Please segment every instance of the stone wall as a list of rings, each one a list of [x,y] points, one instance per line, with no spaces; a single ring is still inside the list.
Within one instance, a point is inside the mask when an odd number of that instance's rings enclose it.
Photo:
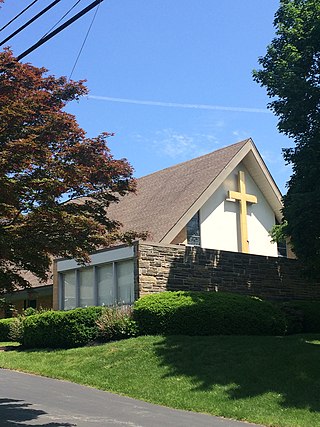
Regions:
[[[302,299],[320,299],[320,283],[311,283],[301,275],[301,268],[297,260],[291,259],[255,255],[191,247],[178,246],[172,245],[164,246],[139,242],[137,257],[138,283],[140,296],[151,293],[171,290],[226,291],[258,296],[267,299],[279,300]]]

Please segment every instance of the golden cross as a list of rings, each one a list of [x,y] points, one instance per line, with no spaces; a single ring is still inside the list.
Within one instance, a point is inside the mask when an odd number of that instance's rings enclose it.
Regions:
[[[240,226],[241,248],[241,252],[245,253],[249,253],[248,229],[247,224],[247,203],[257,203],[257,197],[253,195],[246,194],[245,176],[243,171],[239,171],[238,176],[238,187],[239,191],[228,191],[228,198],[238,200],[240,205]]]

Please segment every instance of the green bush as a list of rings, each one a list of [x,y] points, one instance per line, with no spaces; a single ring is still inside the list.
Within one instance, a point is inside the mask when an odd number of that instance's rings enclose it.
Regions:
[[[293,334],[297,334],[303,332],[303,313],[298,307],[290,306],[290,304],[284,303],[280,303],[280,308],[283,313],[285,317],[286,325],[286,334],[288,335]]]
[[[104,308],[101,315],[96,322],[98,326],[99,330],[98,340],[104,342],[132,337],[137,336],[138,332],[137,324],[132,318],[132,307],[128,306],[116,306],[118,307]]]
[[[21,314],[20,314],[16,317],[14,317],[12,323],[10,324],[10,328],[9,337],[10,341],[22,342],[23,338],[24,328],[24,322],[25,318],[32,315],[39,314],[43,312],[42,310],[40,311],[35,309],[31,307],[29,307],[21,312],[23,313]]]
[[[25,348],[69,348],[82,346],[96,340],[99,331],[96,322],[102,311],[102,307],[89,307],[87,308],[79,308],[68,311],[49,311],[39,314],[28,316],[23,321],[23,331],[21,343]]]
[[[12,341],[10,337],[10,325],[14,322],[14,318],[9,318],[5,319],[0,319],[0,341],[4,342],[7,341]]]
[[[32,307],[29,307],[23,310],[23,316],[28,316],[42,313],[44,311],[40,310],[38,312],[38,310]]]
[[[21,341],[23,337],[23,328],[25,316],[21,315],[18,316],[13,318],[11,323],[10,326],[9,337],[9,341],[17,342],[21,342]]]
[[[285,315],[287,319],[287,323],[290,325],[298,325],[298,327],[292,329],[292,333],[297,333],[301,332],[310,333],[320,333],[320,301],[291,301],[282,304],[281,308]]]
[[[165,292],[144,296],[135,303],[133,317],[136,321],[142,334],[174,334],[197,335],[284,335],[286,326],[284,316],[279,308],[274,306],[270,303],[254,297],[243,296],[235,294],[210,292],[180,292]]]

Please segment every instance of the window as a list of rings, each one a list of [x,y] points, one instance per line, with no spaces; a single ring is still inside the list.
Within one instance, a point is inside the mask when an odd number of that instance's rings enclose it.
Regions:
[[[287,245],[285,240],[279,240],[281,241],[277,241],[277,248],[278,256],[281,257],[287,257]],[[275,222],[276,226],[280,225],[279,221],[276,218]]]
[[[286,241],[281,240],[283,241],[278,241],[277,244],[278,256],[281,257],[287,257],[287,248]]]
[[[97,275],[98,297],[98,306],[109,306],[113,304],[116,298],[114,294],[113,268],[113,264],[111,263],[97,267]]]
[[[67,310],[75,308],[77,304],[76,303],[76,270],[72,270],[64,273],[63,273],[64,297],[64,309]]]
[[[201,245],[200,234],[200,226],[199,211],[198,211],[187,224],[187,244],[190,245],[199,246]]]
[[[127,261],[123,262],[117,264],[117,273],[118,295],[118,302],[121,304],[126,304],[130,303],[134,301],[134,290],[132,284],[134,283],[133,268],[133,263],[132,259]]]
[[[68,310],[77,307],[84,307],[96,305],[103,306],[110,306],[116,304],[128,304],[134,302],[134,263],[132,258],[127,260],[112,262],[66,271],[60,273],[60,291],[64,296],[61,300],[61,309]]]
[[[94,284],[93,267],[87,267],[89,268],[84,268],[80,270],[79,271],[79,303],[80,307],[86,307],[95,305],[94,296]]]
[[[36,299],[31,299],[33,300],[28,299],[26,300],[24,300],[24,309],[26,309],[30,307],[36,309],[37,307],[37,303]]]

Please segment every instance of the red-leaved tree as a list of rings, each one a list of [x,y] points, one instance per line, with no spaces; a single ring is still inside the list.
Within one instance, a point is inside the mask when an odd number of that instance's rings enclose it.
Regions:
[[[0,293],[13,290],[18,286],[29,286],[23,272],[28,271],[45,281],[52,257],[71,257],[83,261],[88,259],[88,254],[98,247],[106,246],[117,240],[129,241],[138,236],[133,232],[121,234],[119,223],[107,217],[107,209],[110,203],[116,203],[121,197],[135,189],[135,182],[132,177],[132,168],[125,159],[115,160],[108,149],[106,141],[110,134],[105,133],[95,138],[86,138],[85,132],[78,125],[74,116],[63,110],[67,102],[74,100],[87,93],[87,89],[82,82],[67,81],[65,77],[56,78],[45,74],[47,70],[18,62],[13,56],[11,51],[7,49],[0,53]]]

